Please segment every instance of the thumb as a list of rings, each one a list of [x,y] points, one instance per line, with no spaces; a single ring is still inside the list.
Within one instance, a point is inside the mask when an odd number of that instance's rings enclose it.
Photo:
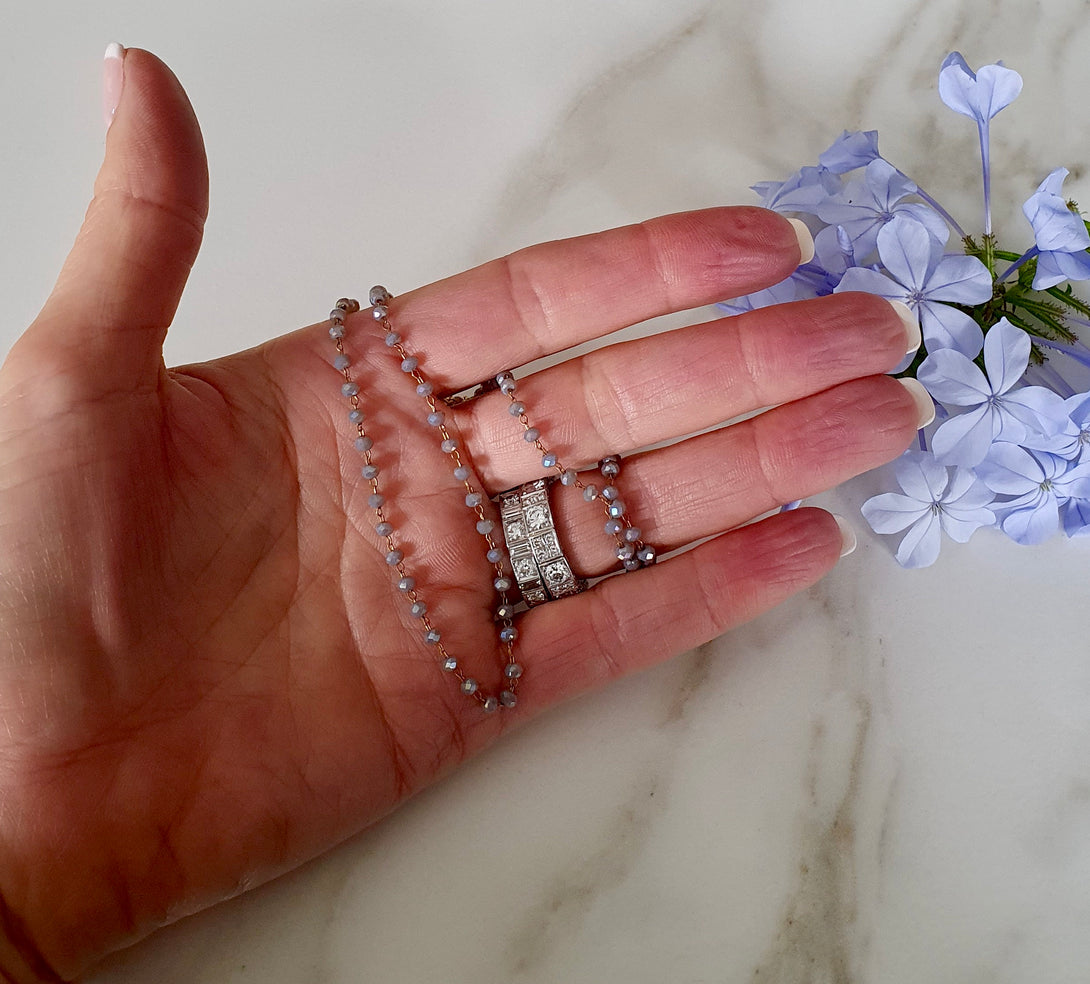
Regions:
[[[104,86],[108,125],[105,156],[81,230],[44,309],[24,337],[31,350],[48,344],[51,360],[83,398],[155,386],[162,363],[162,344],[201,242],[208,203],[207,161],[198,122],[183,88],[168,67],[149,52],[110,45],[105,61]]]

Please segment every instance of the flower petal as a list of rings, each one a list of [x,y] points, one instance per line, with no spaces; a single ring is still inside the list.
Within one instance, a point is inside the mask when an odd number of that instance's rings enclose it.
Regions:
[[[1012,495],[1023,495],[1039,487],[1046,477],[1044,470],[1037,459],[1022,447],[1010,443],[1000,442],[993,445],[987,454],[987,458],[976,467],[978,477],[991,489],[999,494]]]
[[[917,500],[895,493],[884,493],[868,499],[860,508],[864,517],[875,532],[885,534],[899,532],[918,520],[930,511],[930,503],[922,504]]]
[[[973,467],[979,464],[988,454],[993,445],[994,437],[993,413],[987,405],[983,405],[964,414],[950,418],[937,429],[932,439],[932,447],[938,460],[945,464],[954,464]]]
[[[986,333],[983,347],[984,361],[993,394],[1004,393],[1012,387],[1024,374],[1029,360],[1031,345],[1029,335],[1021,329],[1014,327],[1004,316]]]
[[[917,309],[923,338],[930,353],[942,349],[950,349],[972,359],[980,352],[983,342],[983,332],[979,325],[966,313],[947,304],[928,300],[919,304]]]
[[[1053,535],[1057,531],[1059,524],[1059,513],[1057,500],[1054,496],[1043,495],[1036,506],[1017,510],[1010,513],[1002,520],[1001,529],[1017,542],[1024,545],[1032,545],[1042,543]]]
[[[931,300],[971,305],[985,302],[992,297],[993,287],[992,277],[985,265],[976,257],[957,254],[944,254],[925,286],[926,297]]]
[[[928,452],[908,450],[894,462],[894,470],[898,483],[906,495],[927,505],[942,498],[949,480],[947,469],[936,461],[934,455]]]
[[[877,247],[882,263],[893,278],[911,290],[921,290],[925,284],[932,251],[932,239],[926,228],[914,219],[906,215],[897,215],[882,227],[877,236]]]
[[[908,295],[904,287],[880,272],[865,267],[853,267],[846,271],[834,293],[842,293],[848,291],[859,291],[878,295],[889,299],[906,300]]]
[[[930,566],[937,559],[941,544],[941,528],[937,516],[930,511],[909,529],[899,546],[896,556],[898,563],[905,568],[914,569]]]
[[[935,399],[951,406],[974,407],[986,402],[992,397],[991,387],[983,372],[965,355],[950,349],[940,349],[928,355],[917,371],[917,378]]]

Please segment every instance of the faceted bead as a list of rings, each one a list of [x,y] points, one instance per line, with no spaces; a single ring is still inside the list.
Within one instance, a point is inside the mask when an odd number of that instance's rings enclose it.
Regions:
[[[329,329],[329,334],[332,339],[340,339],[344,337],[345,331],[343,324],[337,323],[332,323]]]
[[[437,645],[440,639],[440,633],[434,629],[430,629],[425,633],[424,640],[427,645]]]
[[[496,591],[503,592],[510,590],[512,585],[510,579],[504,575],[499,577],[495,578],[493,583]]]
[[[454,476],[456,480],[464,482],[469,478],[469,471],[468,467],[460,465],[454,469]]]
[[[467,678],[461,682],[461,689],[464,694],[471,695],[475,693],[478,689],[478,684],[476,680],[472,678]]]
[[[515,706],[517,702],[517,698],[515,694],[508,690],[503,690],[500,695],[500,701],[504,707],[510,708]]]
[[[516,388],[516,384],[514,378],[508,378],[499,384],[500,391],[508,396],[515,392]]]
[[[396,331],[390,331],[385,336],[384,340],[386,345],[391,348],[397,345],[403,338]]]
[[[359,386],[356,382],[347,381],[342,384],[341,389],[342,395],[346,397],[351,397],[359,394]]]
[[[351,423],[356,424],[360,423],[364,418],[364,413],[358,408],[354,408],[348,412],[348,418]]]
[[[509,371],[505,370],[497,374],[494,378],[497,385],[502,385],[505,381],[513,379],[513,374]]]
[[[384,304],[391,300],[392,296],[384,286],[376,285],[369,290],[369,302],[371,305],[380,304]]]
[[[534,443],[539,439],[540,433],[538,429],[534,427],[529,427],[524,433],[524,440],[528,443]]]
[[[448,438],[441,442],[440,447],[443,452],[449,454],[456,450],[458,446],[456,440]]]
[[[433,427],[438,427],[444,423],[445,417],[444,413],[440,411],[433,411],[427,415],[427,423]]]
[[[341,353],[337,355],[333,362],[333,367],[339,371],[342,371],[350,366],[350,361],[346,354]]]
[[[465,503],[467,507],[474,508],[481,504],[484,496],[479,492],[474,491],[469,493],[465,497]]]
[[[519,679],[522,675],[524,671],[522,665],[516,662],[511,662],[506,665],[504,669],[505,676],[509,679]]]
[[[391,566],[395,566],[403,560],[403,552],[398,549],[393,549],[388,551],[385,558],[387,565]]]
[[[361,469],[361,474],[364,479],[369,480],[375,479],[379,475],[379,470],[377,466],[373,464],[366,464]]]
[[[329,314],[329,320],[335,324],[343,323],[345,316],[345,310],[335,307]]]
[[[383,304],[375,304],[372,309],[372,316],[375,321],[381,321],[388,316],[388,308]]]
[[[502,629],[499,634],[500,641],[505,643],[515,641],[519,634],[517,629],[512,626],[507,626]]]
[[[597,498],[599,494],[598,488],[593,484],[587,484],[583,490],[583,497],[585,501],[590,502]]]
[[[419,396],[426,397],[430,395],[433,391],[433,384],[428,381],[417,384],[416,391]]]
[[[648,565],[655,563],[657,556],[655,548],[649,545],[645,545],[637,551],[637,557],[643,564]]]
[[[410,614],[416,618],[422,618],[427,611],[427,607],[425,603],[420,601],[417,601],[412,604],[410,608]]]
[[[366,435],[361,435],[354,441],[356,449],[362,453],[370,450],[373,446],[373,439]]]
[[[642,532],[638,527],[629,527],[624,530],[624,536],[625,540],[631,543],[634,543],[640,540]]]
[[[381,507],[385,502],[385,498],[382,494],[376,493],[372,493],[368,498],[368,503],[371,508],[376,509]]]
[[[445,659],[442,665],[443,669],[448,672],[452,672],[457,669],[457,662],[456,658],[448,656]]]
[[[560,476],[560,480],[562,485],[570,487],[575,485],[578,477],[576,472],[571,469],[565,469]]]
[[[497,710],[499,705],[495,696],[490,696],[485,699],[482,705],[482,708],[485,713],[493,713]]]
[[[382,537],[390,536],[393,532],[393,525],[384,521],[377,524],[375,528],[377,534]]]
[[[500,604],[496,610],[495,617],[500,620],[506,620],[511,618],[514,616],[515,612],[514,606],[510,604]]]
[[[613,518],[622,518],[625,512],[625,503],[620,499],[616,499],[609,504],[608,511],[609,515]]]
[[[623,561],[623,565],[626,572],[632,572],[641,568],[641,564],[639,560],[635,558],[630,558]]]
[[[414,356],[410,356],[403,359],[401,363],[401,368],[403,372],[410,373],[414,372],[417,368],[419,364],[418,358]]]
[[[337,300],[334,307],[344,310],[347,313],[354,313],[360,310],[360,306],[359,301],[355,299],[342,297]]]
[[[603,488],[601,494],[604,499],[608,501],[612,501],[618,498],[620,494],[618,489],[612,485],[608,485]]]
[[[482,535],[486,535],[492,532],[494,528],[494,522],[488,518],[483,520],[479,520],[476,525],[477,532]]]
[[[500,563],[503,558],[503,551],[498,548],[492,548],[486,552],[486,558],[489,563],[496,564]]]
[[[620,460],[615,456],[608,456],[599,462],[599,470],[606,478],[614,478],[618,476],[620,471]]]
[[[629,559],[635,556],[636,550],[634,544],[627,542],[617,547],[616,552],[618,559],[625,560]]]
[[[557,466],[558,458],[556,454],[551,452],[546,454],[542,458],[542,467],[547,469]]]
[[[513,416],[517,417],[524,413],[526,408],[523,403],[517,401],[510,404],[508,408],[508,413]]]
[[[610,535],[615,535],[620,534],[623,528],[623,524],[619,521],[615,519],[609,519],[604,525],[605,532]]]
[[[416,583],[414,578],[410,576],[406,576],[401,578],[398,582],[397,586],[399,590],[405,593],[412,591],[415,587]]]

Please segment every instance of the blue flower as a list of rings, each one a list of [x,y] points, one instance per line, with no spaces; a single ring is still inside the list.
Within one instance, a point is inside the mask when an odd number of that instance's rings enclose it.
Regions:
[[[847,270],[835,292],[862,291],[905,302],[918,316],[928,351],[949,348],[972,358],[979,353],[983,340],[982,329],[969,315],[950,305],[957,303],[971,305],[982,303],[992,297],[992,277],[980,259],[960,254],[944,254],[942,242],[934,239],[923,225],[908,216],[898,215],[882,226],[876,237],[879,256],[889,277],[875,270],[857,267]]]
[[[862,167],[879,158],[878,143],[878,134],[877,130],[863,131],[845,131],[819,156],[819,165],[836,174],[841,174]]]
[[[947,224],[934,210],[919,202],[906,202],[902,200],[917,193],[917,185],[884,160],[879,159],[867,164],[862,179],[849,181],[841,191],[815,206],[816,213],[822,221],[842,227],[852,240],[855,255],[861,259],[867,258],[875,250],[878,232],[897,215],[905,215],[915,219],[925,227],[933,238],[945,244],[949,235]]]
[[[782,182],[766,181],[750,186],[761,198],[762,206],[779,212],[788,211],[813,212],[815,207],[841,188],[840,176],[822,167],[805,166]]]
[[[1090,535],[1090,499],[1084,499],[1072,498],[1067,501],[1061,509],[1064,531],[1068,537]]]
[[[1090,499],[1090,463],[1079,464],[1045,452],[1031,451],[1011,443],[999,442],[992,446],[987,457],[975,470],[985,485],[997,493],[1015,497],[996,506],[1002,530],[1019,544],[1028,545],[1044,542],[1058,530],[1060,522],[1060,507],[1072,499]]]
[[[898,548],[896,559],[905,568],[917,568],[932,565],[938,556],[942,531],[958,542],[966,542],[978,528],[995,524],[996,516],[989,506],[996,496],[967,469],[958,467],[949,469],[938,463],[930,452],[908,451],[894,465],[896,478],[904,493],[885,493],[872,497],[863,504],[862,513],[875,532],[887,534],[909,529]]]
[[[994,441],[1021,443],[1033,435],[1047,436],[1062,426],[1060,421],[1042,413],[1042,408],[1051,392],[1040,387],[1014,388],[1026,371],[1031,347],[1029,336],[1004,318],[990,329],[984,341],[984,361],[987,375],[963,354],[950,349],[941,349],[930,353],[918,369],[917,376],[934,398],[947,405],[968,408],[968,412],[950,418],[939,427],[932,439],[932,447],[939,461],[973,467],[985,458]]]
[[[1071,211],[1061,193],[1063,182],[1069,172],[1064,168],[1057,168],[1047,177],[1023,206],[1023,212],[1033,228],[1038,256],[1037,267],[1032,286],[1037,290],[1043,290],[1067,280],[1090,280],[1090,235],[1081,216]]]

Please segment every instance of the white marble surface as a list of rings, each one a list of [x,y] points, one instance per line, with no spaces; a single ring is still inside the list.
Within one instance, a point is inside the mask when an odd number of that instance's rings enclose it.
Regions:
[[[904,572],[860,521],[861,548],[813,591],[696,652],[545,716],[356,839],[290,876],[162,932],[114,959],[92,978],[98,984],[347,982],[757,982],[1073,982],[1090,980],[1090,664],[1086,611],[1090,542],[1022,548],[987,530],[925,571]],[[811,160],[844,127],[878,127],[885,154],[971,223],[977,214],[974,128],[939,105],[934,84],[940,58],[956,47],[974,64],[1001,59],[1024,74],[1025,94],[995,122],[998,231],[1021,235],[1019,204],[1054,165],[1071,168],[1070,193],[1090,202],[1090,135],[1084,97],[1090,82],[1090,16],[1083,0],[944,2],[570,0],[258,3],[96,2],[5,7],[4,120],[0,352],[37,310],[77,228],[102,146],[97,75],[102,47],[112,39],[157,50],[185,82],[205,128],[214,192],[206,242],[166,350],[170,362],[210,358],[316,319],[329,298],[380,279],[402,290],[542,238],[575,234],[673,210],[751,199],[746,186]],[[822,500],[850,514],[877,484],[868,476]]]

